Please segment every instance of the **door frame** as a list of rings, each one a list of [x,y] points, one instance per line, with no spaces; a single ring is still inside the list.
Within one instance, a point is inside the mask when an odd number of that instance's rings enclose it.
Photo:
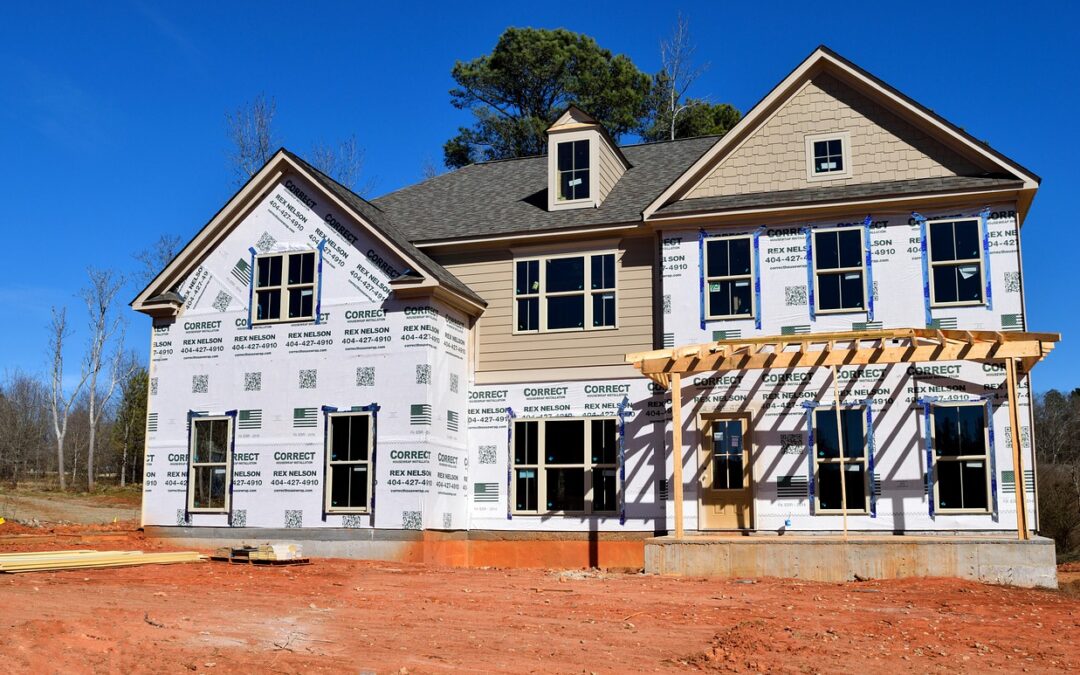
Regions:
[[[727,412],[715,411],[698,414],[698,425],[699,439],[697,451],[697,460],[698,474],[697,481],[698,495],[697,502],[699,531],[734,532],[749,532],[757,530],[756,511],[754,505],[755,485],[753,467],[754,451],[753,413],[749,411]],[[745,528],[705,528],[704,523],[704,500],[705,488],[703,483],[710,468],[710,458],[711,450],[707,445],[710,439],[705,432],[713,420],[742,420],[744,424],[743,445],[745,455],[744,470],[747,480],[749,519],[749,526]]]

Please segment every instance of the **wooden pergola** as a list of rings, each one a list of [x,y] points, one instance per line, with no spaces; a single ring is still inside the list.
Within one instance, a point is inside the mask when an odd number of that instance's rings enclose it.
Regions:
[[[1005,366],[1014,472],[1016,485],[1018,539],[1029,539],[1023,480],[1016,387],[1018,361],[1021,373],[1028,373],[1034,365],[1048,355],[1060,338],[1060,334],[1048,333],[950,330],[906,328],[892,329],[774,336],[716,341],[673,348],[627,354],[625,359],[644,375],[671,392],[673,417],[675,537],[683,537],[682,414],[682,376],[706,372],[829,367],[832,371],[839,420],[840,400],[836,367],[953,361],[1002,362]],[[847,529],[845,480],[841,484],[845,536]],[[842,474],[844,453],[841,433],[840,460]]]

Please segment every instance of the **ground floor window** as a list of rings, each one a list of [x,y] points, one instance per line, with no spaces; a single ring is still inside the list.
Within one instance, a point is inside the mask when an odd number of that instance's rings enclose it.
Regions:
[[[840,423],[838,427],[835,407],[815,409],[815,451],[816,513],[841,513],[844,509],[844,494],[846,493],[846,512],[856,514],[869,512],[869,492],[867,486],[867,438],[863,408],[844,408],[840,410]],[[843,468],[841,462],[840,447],[841,433],[843,442]]]
[[[618,487],[617,476],[617,420],[613,418],[519,420],[514,422],[512,438],[513,456],[513,499],[515,513],[528,514],[553,513],[611,513],[617,510]]]
[[[326,508],[328,512],[363,513],[369,511],[371,488],[371,450],[373,443],[372,415],[367,412],[357,413],[333,413],[328,416],[329,424],[327,439]]]
[[[934,450],[935,472],[935,498],[938,511],[987,512],[989,507],[989,471],[986,408],[984,403],[964,403],[960,404],[939,404],[932,407],[932,439]]]
[[[191,434],[189,451],[188,492],[188,510],[192,512],[223,513],[228,511],[230,497],[228,487],[231,464],[232,430],[232,418],[227,416],[195,417],[191,419]]]

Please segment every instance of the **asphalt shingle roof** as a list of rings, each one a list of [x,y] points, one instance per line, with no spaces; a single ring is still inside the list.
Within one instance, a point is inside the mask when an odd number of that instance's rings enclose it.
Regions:
[[[640,222],[642,211],[718,140],[717,135],[697,138],[622,147],[622,151],[632,166],[625,172],[599,207],[553,211],[547,211],[547,158],[542,156],[474,164],[385,195],[372,201],[381,211],[391,215],[404,235],[415,242],[554,230],[594,225]]]
[[[392,219],[378,207],[360,197],[347,188],[320,171],[294,153],[282,148],[282,152],[306,170],[325,188],[335,194],[381,232],[428,273],[442,284],[481,305],[486,306],[486,302],[470,288],[445,268],[415,246]]]

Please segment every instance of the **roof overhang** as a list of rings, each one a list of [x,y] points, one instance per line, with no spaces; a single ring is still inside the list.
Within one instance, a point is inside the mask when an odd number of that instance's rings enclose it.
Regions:
[[[484,306],[476,301],[442,285],[417,261],[365,217],[332,192],[324,188],[320,180],[281,149],[252,177],[173,259],[130,303],[133,309],[154,317],[176,316],[184,302],[175,291],[181,282],[206,259],[209,255],[261,201],[286,173],[292,172],[304,176],[323,197],[361,224],[372,236],[416,271],[415,281],[408,286],[414,293],[420,289],[429,294],[442,289],[438,295],[453,299],[453,305],[473,316],[479,316],[484,310]]]
[[[660,207],[687,194],[722,158],[741,145],[762,124],[808,81],[820,73],[827,72],[927,133],[950,148],[991,172],[1002,172],[1016,176],[1024,185],[1018,209],[1024,215],[1041,180],[1037,175],[976,139],[966,132],[869,73],[822,45],[816,49],[795,69],[754,106],[745,117],[643,210],[643,218],[650,221]]]
[[[680,347],[627,354],[625,360],[650,379],[667,388],[672,374],[689,374],[721,371],[878,365],[943,361],[968,361],[989,362],[1018,358],[1026,371],[1048,355],[1060,339],[1060,334],[1050,333],[946,330],[906,328],[895,329],[773,336],[745,339],[723,340]]]

